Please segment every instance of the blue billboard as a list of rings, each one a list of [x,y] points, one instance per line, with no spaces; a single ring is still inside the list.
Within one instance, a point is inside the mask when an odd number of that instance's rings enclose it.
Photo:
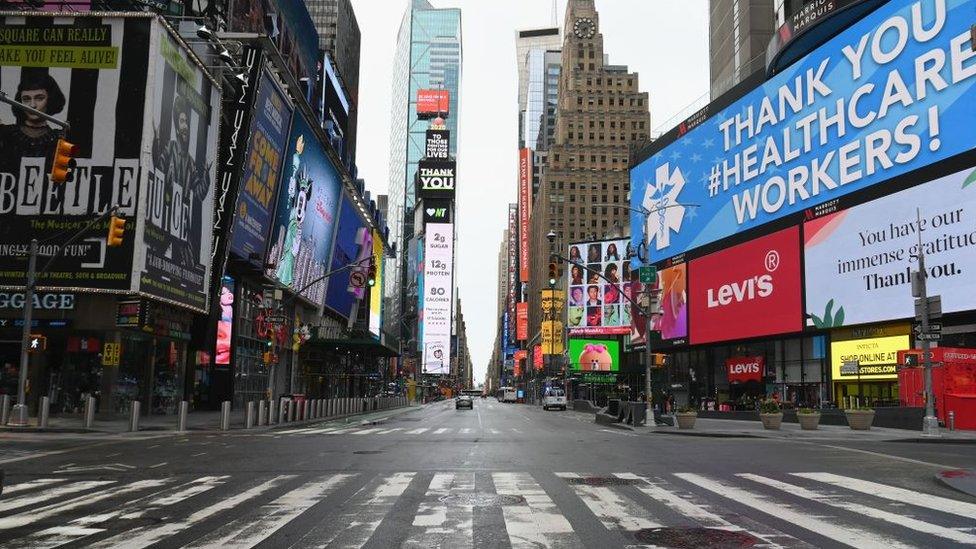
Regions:
[[[372,253],[372,233],[370,228],[364,221],[350,199],[343,193],[339,214],[339,218],[332,255],[331,270],[336,271],[328,279],[325,302],[326,306],[347,319],[354,318],[358,301],[365,295],[366,287],[352,285],[350,276],[354,269],[344,268],[357,262],[364,266],[362,272],[366,271],[366,260]]]
[[[976,54],[970,45],[970,28],[976,0],[891,0],[766,82],[720,110],[714,104],[673,131],[676,137],[651,145],[648,156],[631,170],[631,208],[650,212],[646,219],[636,212],[630,217],[634,246],[646,238],[653,263],[882,182],[968,150],[976,144],[976,99],[970,91],[976,81]]]
[[[302,114],[294,117],[282,173],[283,178],[278,198],[274,225],[271,234],[267,275],[318,305],[323,305],[325,296],[325,279],[333,244],[336,216],[341,194],[341,182],[340,177],[328,157],[324,144],[320,142]]]
[[[290,104],[268,73],[262,73],[254,108],[256,112],[251,122],[249,148],[242,172],[242,180],[231,239],[231,252],[242,259],[256,258],[260,260],[265,257],[266,243],[276,196],[292,113]]]

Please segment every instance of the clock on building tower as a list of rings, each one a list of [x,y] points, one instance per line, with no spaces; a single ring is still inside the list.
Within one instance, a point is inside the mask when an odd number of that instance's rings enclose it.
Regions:
[[[576,20],[573,29],[576,36],[580,38],[591,39],[596,33],[596,26],[593,20],[589,18],[584,17]]]

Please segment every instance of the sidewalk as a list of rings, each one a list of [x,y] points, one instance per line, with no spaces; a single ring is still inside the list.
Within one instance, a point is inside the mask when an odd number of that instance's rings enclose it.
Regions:
[[[788,439],[793,440],[827,440],[947,443],[976,444],[976,431],[950,431],[942,429],[942,437],[928,437],[923,435],[921,431],[873,427],[867,431],[855,431],[844,425],[820,425],[816,431],[803,431],[798,423],[782,423],[780,430],[765,430],[760,421],[751,421],[697,418],[694,429],[684,430],[669,426],[627,427],[637,432],[645,432],[649,434],[664,434],[705,437]]]

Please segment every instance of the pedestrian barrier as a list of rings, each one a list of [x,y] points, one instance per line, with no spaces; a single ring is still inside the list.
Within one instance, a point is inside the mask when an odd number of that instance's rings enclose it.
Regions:
[[[91,429],[94,424],[94,419],[96,403],[96,399],[92,396],[89,396],[87,399],[84,411],[83,424],[84,429]]]
[[[258,427],[267,425],[267,419],[265,405],[265,400],[258,400],[257,423]]]
[[[307,420],[310,419],[311,401],[307,400],[306,400],[304,404],[304,406],[303,419]]]
[[[10,395],[5,394],[0,397],[0,425],[6,425],[9,420],[11,405],[11,399]]]
[[[253,401],[248,401],[246,405],[245,412],[245,429],[251,429],[254,425],[254,418],[255,406]]]
[[[189,402],[185,401],[181,401],[179,407],[178,420],[177,431],[181,432],[185,432],[187,429],[187,417],[189,405]]]
[[[230,428],[231,401],[223,401],[221,407],[221,411],[220,430],[226,431],[230,429]]]
[[[41,398],[39,418],[39,427],[43,428],[47,428],[49,423],[50,407],[50,398],[46,396]]]
[[[141,402],[137,400],[132,400],[130,403],[130,410],[128,430],[131,432],[138,432],[141,408]]]

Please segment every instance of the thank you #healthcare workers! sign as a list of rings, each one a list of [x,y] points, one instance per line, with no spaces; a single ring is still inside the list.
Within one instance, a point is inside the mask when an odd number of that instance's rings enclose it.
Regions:
[[[657,149],[632,171],[632,207],[653,211],[647,218],[636,214],[630,219],[635,242],[646,233],[652,260],[661,260],[864,188],[973,148],[976,106],[971,90],[976,80],[976,56],[969,37],[976,12],[976,0],[891,0],[770,80],[691,129],[684,124],[673,141]]]

